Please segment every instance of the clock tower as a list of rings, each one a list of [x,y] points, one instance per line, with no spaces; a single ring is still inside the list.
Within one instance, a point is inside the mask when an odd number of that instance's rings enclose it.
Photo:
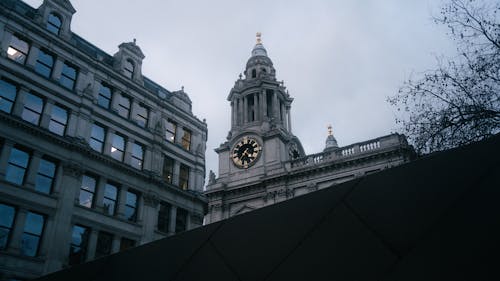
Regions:
[[[257,41],[246,64],[244,75],[240,74],[239,78],[231,90],[227,99],[230,103],[231,109],[231,127],[226,140],[215,150],[219,157],[219,163],[218,178],[211,174],[206,194],[209,198],[209,222],[226,218],[248,209],[263,207],[264,203],[252,197],[259,196],[255,191],[265,189],[264,179],[272,174],[284,172],[284,162],[304,156],[304,151],[298,138],[292,134],[291,113],[291,106],[293,99],[289,94],[282,82],[276,79],[276,71],[262,43],[261,34],[257,32]],[[238,206],[243,209],[238,211]]]

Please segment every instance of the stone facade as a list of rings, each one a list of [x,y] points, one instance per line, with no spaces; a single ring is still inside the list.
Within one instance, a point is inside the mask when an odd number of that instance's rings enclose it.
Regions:
[[[291,113],[291,105],[293,100],[281,81],[276,80],[275,69],[258,35],[257,42],[247,63],[244,77],[240,76],[231,90],[228,98],[232,113],[231,128],[226,141],[215,150],[219,156],[219,173],[216,179],[214,174],[207,186],[205,193],[209,201],[208,212],[204,222],[209,223],[217,221],[327,187],[407,162],[411,159],[414,153],[404,136],[397,134],[390,135],[338,148],[337,142],[330,131],[324,151],[318,154],[306,155],[298,138],[292,134]]]
[[[71,32],[71,18],[76,11],[68,0],[45,0],[37,10],[18,0],[1,0],[0,8],[0,280],[26,280],[133,246],[142,244],[202,225],[206,207],[206,200],[202,193],[205,175],[205,149],[207,137],[207,124],[192,114],[190,98],[183,90],[170,92],[141,74],[141,66],[144,55],[135,41],[121,44],[116,54],[110,55]]]

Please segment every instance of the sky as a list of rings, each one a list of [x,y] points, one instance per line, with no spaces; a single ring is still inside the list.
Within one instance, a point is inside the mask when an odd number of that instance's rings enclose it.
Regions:
[[[243,72],[255,42],[255,32],[261,32],[264,46],[275,67],[277,80],[282,80],[294,99],[292,106],[292,131],[300,139],[307,155],[323,151],[327,134],[327,127],[330,123],[340,147],[399,131],[395,119],[397,112],[386,100],[397,93],[404,81],[436,66],[438,57],[449,57],[455,53],[455,46],[447,35],[447,29],[434,23],[431,17],[439,15],[442,0],[274,0],[254,0],[250,1],[230,0],[74,0],[70,1],[77,11],[72,20],[71,30],[111,55],[117,52],[119,43],[131,41],[135,38],[146,57],[143,62],[141,73],[171,91],[178,90],[183,86],[193,102],[193,112],[200,120],[207,119],[208,135],[206,157],[207,171],[212,170],[218,175],[218,159],[214,149],[224,142],[230,127],[230,107],[227,97],[239,74]],[[24,0],[32,6],[37,8],[43,0]]]

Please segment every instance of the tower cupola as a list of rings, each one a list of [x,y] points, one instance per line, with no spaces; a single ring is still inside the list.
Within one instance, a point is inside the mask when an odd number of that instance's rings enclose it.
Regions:
[[[261,34],[260,32],[256,34],[256,44],[252,50],[251,56],[247,62],[246,66],[245,75],[246,79],[266,78],[270,79],[275,80],[275,70],[273,64],[271,60],[268,56],[265,48],[262,43]]]

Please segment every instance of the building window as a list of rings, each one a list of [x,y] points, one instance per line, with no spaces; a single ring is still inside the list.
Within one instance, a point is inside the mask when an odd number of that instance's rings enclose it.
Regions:
[[[47,78],[50,78],[54,64],[54,56],[48,53],[41,49],[40,51],[39,49],[39,55],[35,65],[35,72],[36,72],[43,76]]]
[[[171,120],[167,120],[166,123],[166,128],[165,139],[170,142],[175,142],[176,132],[176,127],[177,127],[176,123],[172,122]]]
[[[132,151],[131,166],[132,166],[137,169],[142,170],[143,162],[144,149],[142,145],[135,143],[134,143],[132,147]]]
[[[67,123],[68,115],[67,110],[64,109],[59,106],[55,105],[52,108],[51,117],[48,128],[50,132],[52,132],[61,136],[65,135],[65,131]]]
[[[98,95],[98,99],[97,101],[98,105],[104,108],[109,109],[111,102],[112,95],[112,91],[111,88],[106,85],[102,84],[101,85]]]
[[[120,251],[123,251],[127,249],[135,247],[136,242],[134,240],[126,238],[121,238],[120,249]]]
[[[7,50],[8,57],[12,60],[21,64],[24,64],[26,60],[29,50],[29,43],[23,40],[16,35],[13,34],[11,38],[10,44]]]
[[[129,100],[131,99],[123,95],[120,95],[119,97],[118,110],[118,114],[123,117],[125,118],[129,118],[131,101]]]
[[[125,218],[130,221],[136,221],[137,217],[137,205],[138,195],[134,192],[130,191],[126,191],[125,214]]]
[[[94,203],[94,197],[96,189],[96,180],[94,177],[87,175],[83,175],[82,178],[82,184],[80,189],[79,198],[79,205],[84,206],[90,208],[92,208]]]
[[[124,64],[124,75],[129,78],[132,78],[133,76],[134,71],[135,67],[133,62],[129,59],[127,59]]]
[[[187,230],[187,220],[188,212],[185,210],[181,208],[177,208],[176,218],[175,233],[177,233],[182,232]]]
[[[27,152],[17,148],[12,148],[11,150],[9,159],[6,171],[5,180],[18,185],[22,185],[24,181],[25,176],[29,163],[30,158],[30,154]]]
[[[104,194],[103,204],[105,213],[111,216],[115,214],[116,209],[116,205],[118,189],[116,185],[110,183],[106,183],[105,187]]]
[[[184,128],[183,131],[182,142],[181,144],[184,149],[189,151],[191,146],[191,132],[188,130]]]
[[[112,140],[111,153],[111,157],[119,161],[123,161],[124,152],[125,148],[125,142],[124,137],[121,136],[117,134],[113,134]]]
[[[35,186],[35,190],[43,193],[50,194],[52,189],[53,184],[55,177],[57,164],[55,162],[47,159],[41,158],[38,171],[36,178]]]
[[[66,62],[65,62],[62,69],[60,81],[59,81],[62,86],[70,90],[73,90],[76,82],[77,74],[77,69],[73,66]]]
[[[32,212],[27,212],[26,219],[24,227],[24,232],[21,239],[21,254],[33,257],[37,255],[39,247],[40,241],[42,237],[45,220],[45,218],[43,215]]]
[[[102,154],[104,144],[105,136],[105,129],[97,124],[93,124],[92,127],[91,131],[91,135],[89,143],[90,147],[96,151],[101,152]]]
[[[184,190],[186,190],[188,189],[189,179],[189,167],[183,164],[182,163],[180,167],[179,180],[179,187]]]
[[[11,233],[15,217],[16,209],[12,206],[0,203],[0,250],[2,250],[6,249],[9,242],[10,234]]]
[[[0,111],[6,112],[7,113],[11,113],[12,111],[13,106],[15,102],[17,94],[17,88],[15,85],[8,82],[4,80],[0,80]]]
[[[44,104],[42,98],[39,97],[30,93],[26,93],[24,104],[24,107],[21,115],[22,119],[36,125],[39,125],[40,119],[43,109]]]
[[[163,232],[168,233],[169,227],[170,217],[170,213],[171,205],[165,202],[160,202],[160,208],[158,213],[157,228],[158,230]]]
[[[59,35],[61,29],[62,23],[62,22],[61,18],[57,15],[53,13],[50,13],[48,17],[47,26],[47,30],[57,35]]]
[[[96,258],[111,254],[112,245],[113,235],[109,233],[100,231],[98,235],[97,240],[96,248],[95,257]]]
[[[137,107],[137,111],[135,119],[137,124],[142,127],[146,127],[147,126],[148,118],[148,108],[140,104],[138,104]]]
[[[72,231],[72,237],[70,246],[69,263],[71,265],[79,264],[84,262],[86,258],[87,247],[89,238],[90,232],[89,228],[82,226],[74,225]]]
[[[170,158],[165,156],[164,158],[163,173],[163,179],[167,182],[171,184],[172,184],[173,180],[174,161],[174,160]]]

